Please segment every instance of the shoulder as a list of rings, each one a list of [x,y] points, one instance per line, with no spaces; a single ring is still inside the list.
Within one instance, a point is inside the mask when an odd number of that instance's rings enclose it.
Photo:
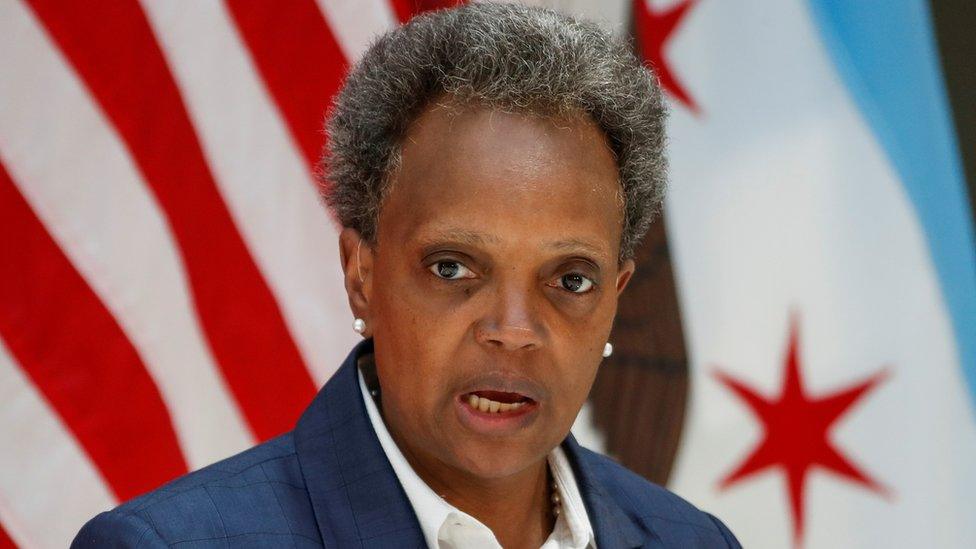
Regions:
[[[731,532],[719,519],[699,509],[684,499],[663,487],[648,481],[609,458],[580,446],[579,458],[586,462],[586,466],[606,493],[634,520],[642,524],[646,529],[655,533],[668,546],[687,546],[691,539],[705,547],[725,547],[740,548],[739,543]]]
[[[290,432],[239,454],[178,478],[159,488],[129,501],[114,509],[96,516],[83,527],[72,544],[73,548],[102,547],[163,547],[180,542],[236,539],[242,542],[277,544],[295,541],[300,545],[317,546],[321,543],[294,447]]]

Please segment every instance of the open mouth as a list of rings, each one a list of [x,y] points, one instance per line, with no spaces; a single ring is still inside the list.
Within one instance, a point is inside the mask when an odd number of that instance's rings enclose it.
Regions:
[[[493,437],[514,435],[527,428],[539,419],[539,415],[541,403],[537,395],[545,395],[544,391],[531,386],[527,383],[521,383],[527,387],[521,390],[516,383],[495,383],[489,382],[481,386],[491,387],[458,394],[456,398],[456,408],[460,422],[470,430],[480,435]]]
[[[462,396],[462,400],[471,408],[479,411],[483,413],[494,414],[502,414],[517,411],[527,405],[534,403],[532,399],[519,393],[484,390],[478,390]]]

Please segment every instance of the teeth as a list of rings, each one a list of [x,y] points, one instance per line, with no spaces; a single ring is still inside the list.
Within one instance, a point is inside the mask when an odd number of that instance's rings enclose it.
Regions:
[[[468,396],[468,403],[471,407],[483,412],[493,413],[506,412],[517,409],[523,406],[526,402],[504,403],[477,396],[473,394]]]

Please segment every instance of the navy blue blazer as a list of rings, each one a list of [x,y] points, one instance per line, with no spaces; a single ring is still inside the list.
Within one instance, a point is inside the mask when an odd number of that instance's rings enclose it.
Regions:
[[[208,548],[213,547],[355,547],[364,548],[425,547],[424,538],[417,518],[373,430],[360,392],[356,365],[359,354],[369,350],[369,340],[356,347],[302,415],[294,430],[242,453],[182,477],[90,520],[77,535],[71,548],[152,547]],[[731,532],[717,519],[662,488],[651,483],[605,457],[583,448],[570,435],[564,443],[600,549],[642,547],[709,548],[740,547]]]

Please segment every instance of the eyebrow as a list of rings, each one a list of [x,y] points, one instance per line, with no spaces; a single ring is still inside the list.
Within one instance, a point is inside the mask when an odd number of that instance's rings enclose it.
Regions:
[[[478,232],[465,229],[449,227],[436,230],[423,238],[424,245],[427,245],[439,242],[455,242],[460,244],[473,245],[495,244],[500,242],[501,238],[496,235]]]
[[[598,246],[586,240],[574,238],[546,243],[545,248],[556,251],[579,251],[581,250],[598,257],[604,255],[605,251]]]
[[[442,242],[452,242],[460,244],[473,245],[498,244],[502,239],[498,236],[493,234],[452,227],[445,227],[435,231],[423,238],[423,245],[430,245]],[[578,238],[571,238],[544,243],[543,247],[548,250],[562,252],[584,252],[597,257],[604,255],[605,250],[590,241]]]

